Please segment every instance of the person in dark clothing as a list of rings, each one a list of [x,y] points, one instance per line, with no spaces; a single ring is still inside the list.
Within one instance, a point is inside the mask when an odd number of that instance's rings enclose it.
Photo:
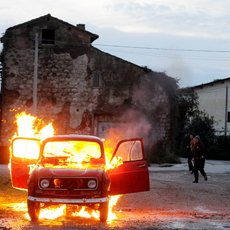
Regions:
[[[189,136],[190,140],[190,144],[189,142],[190,145],[186,147],[189,149],[188,160],[188,164],[189,172],[190,170],[192,175],[194,171],[194,170],[192,159],[193,157],[195,145],[194,134],[192,133],[191,132]]]
[[[195,181],[192,183],[198,183],[198,172],[199,170],[205,180],[206,182],[208,178],[204,170],[205,160],[204,150],[204,146],[200,139],[200,136],[196,136],[194,137],[195,143],[194,154],[193,158],[194,164],[194,173]]]

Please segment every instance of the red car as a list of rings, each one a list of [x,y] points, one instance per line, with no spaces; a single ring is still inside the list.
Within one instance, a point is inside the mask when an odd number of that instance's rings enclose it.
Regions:
[[[109,196],[121,194],[140,192],[149,190],[149,175],[147,163],[144,153],[142,139],[130,139],[120,141],[114,151],[109,162],[106,162],[103,141],[99,138],[94,136],[78,135],[59,135],[50,137],[42,141],[38,139],[34,138],[17,137],[12,140],[11,149],[11,174],[12,184],[14,188],[24,189],[28,190],[28,197],[27,202],[28,208],[28,212],[32,221],[37,221],[39,218],[40,208],[46,208],[51,205],[64,204],[70,207],[86,206],[100,211],[100,221],[104,222],[108,219]],[[120,164],[114,168],[108,168],[108,165],[112,163],[116,159],[120,160]]]

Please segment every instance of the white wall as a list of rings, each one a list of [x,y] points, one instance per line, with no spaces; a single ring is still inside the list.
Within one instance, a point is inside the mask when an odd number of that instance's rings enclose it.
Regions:
[[[215,121],[216,121],[215,127],[217,134],[224,135],[225,129],[225,123],[226,101],[226,96],[228,93],[227,106],[227,110],[229,113],[230,109],[230,78],[229,80],[225,80],[224,83],[220,81],[216,82],[214,82],[212,86],[211,82],[210,84],[203,85],[203,88],[197,86],[193,89],[198,93],[199,99],[199,109],[206,112],[209,116],[213,116]],[[227,132],[230,133],[230,124],[228,121],[227,126]]]

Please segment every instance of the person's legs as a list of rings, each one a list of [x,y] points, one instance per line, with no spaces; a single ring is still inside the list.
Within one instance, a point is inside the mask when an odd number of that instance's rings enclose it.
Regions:
[[[195,160],[194,163],[194,173],[195,181],[192,183],[198,183],[198,162],[199,164],[198,160]]]
[[[198,170],[199,170],[202,176],[203,176],[205,180],[206,182],[208,178],[207,177],[205,170],[204,171],[205,159],[203,158],[198,161],[200,161]]]
[[[190,154],[188,158],[188,162],[189,172],[190,170],[193,174],[193,167],[192,158],[192,154]]]

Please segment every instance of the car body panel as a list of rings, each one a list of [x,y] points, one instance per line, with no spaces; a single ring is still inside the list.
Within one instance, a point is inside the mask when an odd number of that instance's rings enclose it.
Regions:
[[[119,167],[109,170],[108,172],[111,182],[110,191],[110,195],[114,195],[139,192],[149,191],[150,187],[149,186],[149,175],[148,166],[147,162],[145,158],[143,144],[142,139],[135,138],[137,139],[132,139],[122,140],[118,143],[114,152],[113,157],[118,156],[116,157],[122,156],[123,160],[123,164],[118,166]]]
[[[11,149],[10,169],[11,175],[12,186],[15,188],[24,189],[22,190],[27,190],[27,182],[31,170],[30,165],[35,165],[39,158],[40,143],[39,139],[35,138],[19,137],[17,137],[12,140]],[[35,158],[30,156],[30,151],[31,147],[35,154]]]
[[[130,162],[126,162],[115,169],[109,170],[108,173],[109,174],[111,183],[109,195],[115,195],[140,192],[147,191],[149,191],[149,174],[147,164],[145,160],[142,161]]]
[[[84,199],[86,198],[80,199],[72,199],[54,198],[48,198],[38,197],[28,196],[28,200],[36,202],[46,203],[63,204],[95,204],[103,202],[107,202],[109,200],[108,197],[96,198],[90,198]]]

